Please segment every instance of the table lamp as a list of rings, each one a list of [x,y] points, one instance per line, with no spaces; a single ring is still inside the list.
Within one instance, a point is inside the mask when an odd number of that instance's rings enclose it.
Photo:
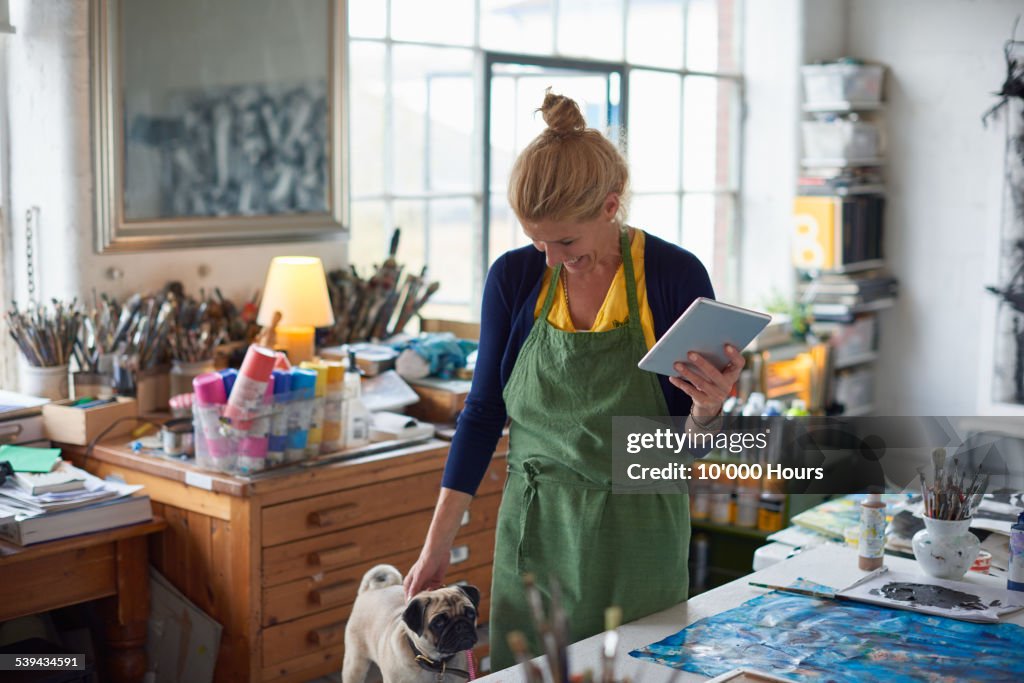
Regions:
[[[313,257],[283,256],[273,258],[268,271],[257,320],[258,324],[266,326],[272,323],[275,311],[281,312],[281,319],[276,329],[277,342],[276,348],[286,351],[291,363],[295,364],[314,358],[314,328],[333,324],[334,318],[328,293],[323,265],[319,258]]]

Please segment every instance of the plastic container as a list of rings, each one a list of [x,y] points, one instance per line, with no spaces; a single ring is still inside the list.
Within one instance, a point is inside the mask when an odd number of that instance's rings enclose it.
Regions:
[[[881,495],[876,493],[870,493],[861,504],[861,515],[858,548],[858,568],[865,571],[875,570],[882,566],[884,561],[885,529],[885,505],[881,499]]]
[[[247,428],[234,435],[237,440],[237,453],[236,468],[239,474],[246,475],[266,469],[273,402],[273,378],[272,376],[266,386],[261,413],[248,422]]]
[[[221,417],[227,397],[222,376],[217,373],[207,373],[194,378],[193,383],[195,398],[193,405],[193,421],[195,457],[197,466],[220,471],[232,471],[234,467],[234,456],[230,441],[222,431]]]
[[[1010,551],[1010,556],[1007,586],[1008,590],[1024,591],[1024,512],[1019,514],[1018,520],[1011,528],[1011,534],[1009,543]]]
[[[829,121],[804,121],[801,125],[804,153],[804,158],[811,160],[868,160],[877,158],[880,153],[880,137],[879,128],[871,122],[855,121],[843,119],[837,119]]]
[[[760,495],[758,514],[758,529],[762,531],[773,532],[783,529],[783,511],[785,503],[785,494],[766,492]]]
[[[809,65],[801,67],[806,103],[813,106],[839,104],[845,102],[856,104],[875,104],[881,101],[884,72],[884,67],[880,65],[840,62],[831,64]]]
[[[745,492],[741,490],[736,497],[736,502],[735,525],[747,528],[756,528],[758,525],[759,513],[759,506],[760,494]]]

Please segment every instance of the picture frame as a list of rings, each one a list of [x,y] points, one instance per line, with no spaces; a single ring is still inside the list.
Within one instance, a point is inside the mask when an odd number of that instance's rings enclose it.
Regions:
[[[93,170],[95,175],[95,249],[100,254],[168,249],[321,240],[343,235],[348,214],[347,174],[347,104],[343,86],[347,65],[346,0],[305,0],[281,4],[270,0],[176,0],[172,2],[132,3],[121,0],[91,0],[90,13]]]

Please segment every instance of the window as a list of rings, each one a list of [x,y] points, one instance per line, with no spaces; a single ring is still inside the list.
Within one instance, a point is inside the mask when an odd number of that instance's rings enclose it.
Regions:
[[[504,250],[526,243],[502,191],[512,160],[542,125],[532,113],[546,84],[575,97],[587,97],[589,125],[608,126],[614,140],[623,124],[634,192],[629,222],[695,252],[704,262],[721,297],[735,294],[738,175],[742,81],[739,71],[739,14],[743,0],[450,0],[443,5],[412,0],[349,0],[350,63],[349,70],[351,221],[350,261],[363,275],[384,258],[394,227],[402,229],[398,258],[412,272],[427,265],[429,278],[442,284],[425,313],[430,316],[475,319],[487,266]],[[484,126],[484,99],[490,98],[489,126]]]

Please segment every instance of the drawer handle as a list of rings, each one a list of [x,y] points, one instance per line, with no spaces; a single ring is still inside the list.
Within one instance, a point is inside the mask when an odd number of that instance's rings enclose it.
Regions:
[[[322,566],[330,566],[342,564],[359,558],[359,548],[357,544],[353,543],[349,543],[326,550],[313,552],[309,556],[309,560],[310,564]]]
[[[450,565],[454,565],[459,564],[468,560],[470,556],[469,545],[463,545],[461,546],[453,547],[450,552]]]
[[[353,579],[343,581],[310,591],[310,598],[313,603],[320,606],[324,606],[341,602],[349,597],[355,599],[355,592],[350,588],[358,583]]]
[[[344,513],[358,507],[358,503],[352,502],[335,507],[317,511],[311,512],[308,517],[309,523],[314,526],[323,527],[329,526],[342,520],[335,516],[348,517]]]
[[[307,636],[308,641],[319,647],[340,643],[344,638],[345,622],[339,622],[316,629],[310,631]]]

